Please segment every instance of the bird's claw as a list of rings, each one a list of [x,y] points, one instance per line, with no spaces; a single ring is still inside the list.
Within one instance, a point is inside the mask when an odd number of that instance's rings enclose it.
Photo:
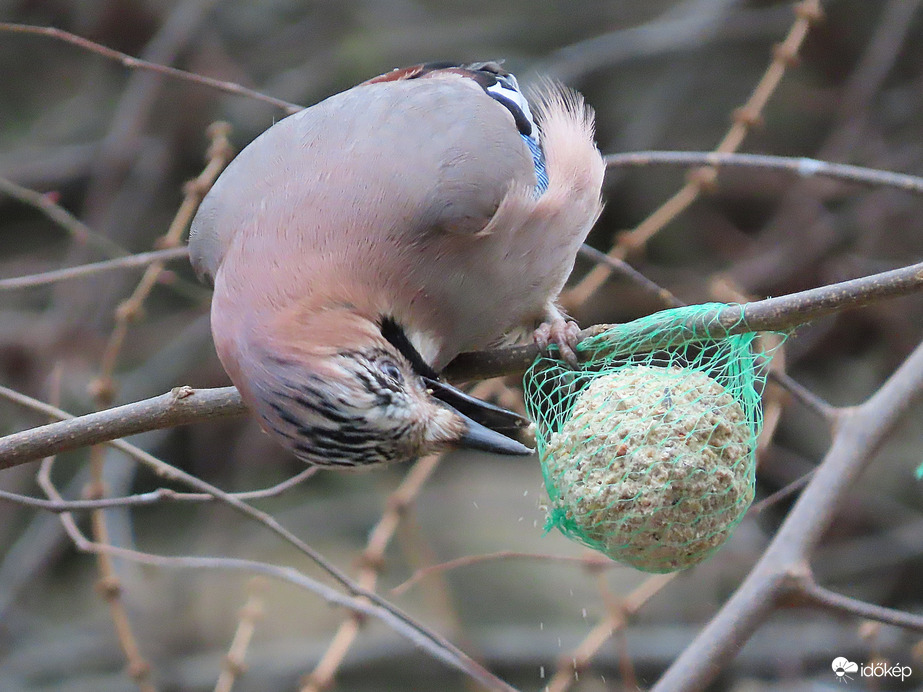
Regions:
[[[577,368],[579,363],[575,348],[580,341],[579,336],[580,329],[577,323],[563,318],[559,318],[543,322],[533,333],[533,341],[543,354],[548,355],[549,346],[553,345],[557,346],[558,356],[572,367]]]

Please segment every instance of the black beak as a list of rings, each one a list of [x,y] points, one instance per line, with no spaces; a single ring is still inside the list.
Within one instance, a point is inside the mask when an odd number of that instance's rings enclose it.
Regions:
[[[462,418],[467,426],[467,430],[457,443],[461,447],[508,455],[530,455],[534,451],[503,432],[515,433],[526,428],[531,424],[528,419],[504,408],[477,399],[442,381],[424,377],[425,384],[434,397],[457,412]]]

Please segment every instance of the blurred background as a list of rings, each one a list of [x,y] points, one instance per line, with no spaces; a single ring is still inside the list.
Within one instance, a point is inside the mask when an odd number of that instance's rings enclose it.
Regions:
[[[0,20],[59,27],[128,54],[246,86],[304,106],[393,68],[426,61],[499,59],[525,83],[549,74],[580,90],[597,112],[597,137],[602,153],[651,149],[710,150],[720,141],[795,20],[792,3],[754,0],[506,0],[342,0],[241,2],[234,0],[0,0]],[[0,178],[63,206],[105,240],[67,232],[13,194],[0,192],[0,278],[19,276],[153,249],[182,203],[184,182],[200,174],[210,122],[225,119],[236,151],[285,114],[280,107],[135,70],[50,38],[0,32]],[[581,559],[588,552],[553,532],[543,536],[542,481],[538,461],[455,453],[444,458],[408,506],[380,565],[379,591],[522,689],[541,690],[608,611],[606,601],[623,599],[648,578],[627,567],[588,568],[579,560],[495,558],[428,576],[397,596],[390,591],[420,566],[505,550]],[[923,258],[922,200],[895,190],[799,179],[777,171],[732,169],[721,173],[714,187],[627,260],[685,302],[779,295],[909,264]],[[828,159],[923,176],[923,3],[913,0],[828,0],[825,10],[740,150]],[[92,557],[76,552],[53,514],[0,502],[0,690],[133,690]],[[848,496],[814,563],[821,584],[875,603],[917,612],[923,609],[923,494],[912,473],[923,459],[923,408],[917,405]],[[79,415],[99,406],[93,389],[119,304],[134,291],[141,269],[0,293],[0,384],[45,401],[58,395],[62,408]],[[249,576],[231,572],[159,569],[118,561],[121,597],[152,680],[160,690],[212,690],[251,590]],[[570,688],[587,691],[649,687],[736,587],[769,541],[791,503],[789,498],[750,514],[718,555],[666,584],[580,672],[563,674]],[[814,611],[791,609],[775,614],[715,682],[714,690],[792,690],[833,688],[832,658],[909,662],[923,681],[923,648],[911,633]],[[197,283],[185,260],[170,263],[127,332],[114,373],[113,404],[161,394],[174,386],[219,387],[229,383],[213,351],[208,325],[209,290]],[[785,367],[794,378],[836,406],[858,403],[874,391],[923,336],[923,297],[916,295],[832,317],[799,329],[785,346]],[[369,535],[410,467],[402,465],[365,474],[319,473],[299,487],[255,503],[342,568],[356,575]],[[112,543],[160,554],[230,556],[293,566],[316,575],[309,562],[260,526],[217,504],[160,504],[105,513]],[[345,614],[289,584],[269,582],[258,591],[263,610],[234,690],[293,690],[321,659]],[[228,491],[270,487],[304,468],[243,417],[136,436],[131,442]],[[336,690],[462,690],[471,685],[374,620],[364,628],[337,668]],[[608,172],[605,211],[588,242],[607,252],[616,233],[634,227],[684,185],[685,172],[674,168],[643,167]],[[827,450],[828,429],[801,405],[784,400],[775,437],[760,456],[758,501],[808,473]],[[582,325],[630,320],[663,307],[635,285],[614,277],[574,314]],[[103,476],[109,496],[151,491],[163,484],[124,456],[107,451]],[[85,449],[59,458],[53,478],[65,497],[79,498],[90,478]],[[1,400],[0,435],[42,424],[43,416]],[[3,490],[38,495],[35,463],[0,472]],[[515,380],[502,399],[520,407]],[[876,689],[914,689],[891,679]],[[575,279],[592,269],[580,258]]]

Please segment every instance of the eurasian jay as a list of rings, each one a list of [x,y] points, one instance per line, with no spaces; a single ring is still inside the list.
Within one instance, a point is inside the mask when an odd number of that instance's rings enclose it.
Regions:
[[[188,249],[197,274],[213,283],[212,330],[218,357],[263,429],[305,462],[324,466],[357,467],[415,458],[438,448],[463,446],[513,455],[532,451],[501,432],[519,426],[518,415],[473,398],[439,380],[438,372],[460,352],[482,348],[522,327],[535,328],[535,340],[542,348],[556,342],[563,356],[573,358],[576,328],[555,305],[582,243],[600,212],[604,163],[594,143],[593,115],[579,94],[547,82],[536,93],[537,123],[514,77],[491,63],[427,64],[389,72],[285,118],[260,135],[234,159],[205,198],[192,224]]]

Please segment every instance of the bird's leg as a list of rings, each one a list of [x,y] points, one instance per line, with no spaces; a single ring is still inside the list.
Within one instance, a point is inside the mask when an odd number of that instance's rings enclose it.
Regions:
[[[576,322],[568,318],[556,305],[549,303],[545,310],[545,319],[533,333],[533,341],[543,353],[547,354],[549,345],[557,345],[559,357],[570,365],[576,368],[579,364],[575,349],[579,340],[578,336],[580,329]]]

